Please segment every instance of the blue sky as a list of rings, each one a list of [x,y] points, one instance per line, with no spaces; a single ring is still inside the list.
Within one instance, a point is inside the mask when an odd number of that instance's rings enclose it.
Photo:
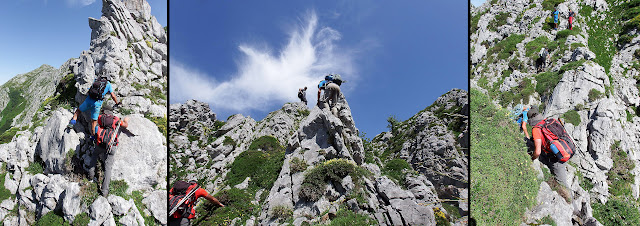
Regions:
[[[44,64],[58,68],[69,59],[78,57],[82,51],[89,49],[91,30],[88,24],[88,17],[101,18],[102,0],[70,0],[58,1],[36,0],[9,0],[0,2],[0,44],[0,85],[4,83],[14,76],[31,71]],[[162,26],[167,26],[167,0],[148,0],[153,14]]]
[[[208,102],[219,119],[225,120],[231,114],[240,113],[261,121],[269,112],[279,109],[286,102],[298,101],[296,94],[299,87],[308,86],[309,107],[316,103],[317,84],[328,72],[339,73],[346,81],[341,87],[349,103],[357,127],[371,137],[388,130],[386,119],[392,114],[402,121],[407,119],[434,102],[436,98],[453,88],[468,89],[468,1],[404,1],[400,3],[389,1],[277,1],[255,1],[239,3],[235,1],[173,1],[170,10],[170,103],[183,103],[190,98]]]
[[[483,4],[486,0],[470,0],[472,5],[476,6],[477,7]]]

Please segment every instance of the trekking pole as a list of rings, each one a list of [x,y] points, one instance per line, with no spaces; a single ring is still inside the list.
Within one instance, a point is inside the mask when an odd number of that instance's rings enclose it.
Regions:
[[[177,204],[177,205],[172,208],[169,213],[169,216],[173,215],[183,203],[187,200],[194,194],[197,189],[199,189],[199,185],[195,185],[197,186],[195,187],[187,193],[187,195],[180,200]]]
[[[112,150],[111,149],[115,140],[118,135],[119,137],[119,132],[120,126],[122,122],[119,119],[118,124],[115,130],[115,136],[112,136],[107,147],[107,153],[110,154],[111,154]]]

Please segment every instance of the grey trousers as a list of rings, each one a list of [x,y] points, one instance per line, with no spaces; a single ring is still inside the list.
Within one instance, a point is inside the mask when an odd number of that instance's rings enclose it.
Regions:
[[[170,226],[190,226],[190,219],[186,218],[171,218],[170,216],[168,224]]]
[[[566,164],[564,163],[558,162],[557,157],[556,157],[552,154],[547,153],[543,152],[539,157],[539,161],[547,166],[555,177],[558,182],[567,188],[569,188],[569,184],[567,182],[567,174],[568,170]]]
[[[109,186],[111,178],[111,174],[114,161],[114,155],[115,151],[110,154],[107,154],[106,149],[98,146],[93,149],[92,159],[91,157],[89,172],[89,178],[92,179],[95,177],[95,172],[97,165],[98,160],[103,161],[104,169],[105,170],[104,174],[101,188],[101,192],[104,197],[107,197],[109,192]]]

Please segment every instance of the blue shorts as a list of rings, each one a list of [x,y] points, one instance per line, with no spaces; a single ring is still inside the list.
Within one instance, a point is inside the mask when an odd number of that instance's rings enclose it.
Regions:
[[[97,120],[99,116],[101,108],[103,101],[101,100],[95,100],[89,97],[87,97],[84,102],[80,105],[79,110],[82,112],[86,112],[84,111],[90,110],[91,119],[93,120]]]
[[[558,17],[554,17],[554,23],[558,23]]]

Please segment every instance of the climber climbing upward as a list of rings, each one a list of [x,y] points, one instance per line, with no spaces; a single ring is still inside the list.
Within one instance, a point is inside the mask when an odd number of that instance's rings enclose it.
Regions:
[[[111,172],[114,161],[113,155],[116,154],[114,150],[118,143],[118,137],[119,133],[116,130],[120,128],[128,128],[128,118],[126,117],[122,120],[117,116],[107,113],[107,114],[98,115],[97,124],[94,128],[94,132],[97,136],[95,141],[97,145],[93,150],[90,162],[88,175],[90,179],[97,182],[95,175],[95,170],[98,161],[102,161],[105,169],[101,189],[101,193],[104,197],[108,196],[110,180],[111,178]]]
[[[104,97],[109,94],[115,103],[114,107],[116,107],[120,104],[117,99],[111,84],[110,82],[112,76],[108,75],[102,75],[94,81],[87,93],[87,97],[84,101],[75,112],[68,126],[69,128],[73,128],[76,123],[77,118],[80,112],[90,111],[91,119],[91,128],[95,128],[97,124],[98,117],[101,111],[102,106]],[[94,130],[90,128],[90,134],[95,136]]]
[[[559,13],[557,9],[557,7],[553,9],[555,10],[552,12],[554,17],[554,28],[556,31],[558,27]]]
[[[540,51],[539,53],[539,57],[536,61],[536,67],[537,73],[541,73],[540,72],[545,70],[546,65],[550,58],[550,53],[549,55],[548,49],[543,47]]]
[[[539,157],[540,162],[548,166],[558,181],[566,187],[568,187],[567,180],[567,171],[565,163],[574,155],[576,148],[573,140],[566,131],[560,121],[553,118],[545,119],[538,111],[537,107],[532,107],[527,114],[529,124],[533,125],[532,134],[533,144],[532,148],[534,149],[531,155],[533,160],[538,159]]]
[[[337,110],[335,106],[338,100],[338,98],[341,92],[340,89],[340,85],[344,82],[339,74],[334,75],[330,74],[325,76],[325,80],[321,81],[318,86],[318,106],[331,107],[331,110],[334,115],[337,115]],[[324,90],[324,98],[321,99],[320,96],[322,90]]]
[[[169,192],[169,210],[173,211],[175,208],[175,212],[171,213],[168,226],[187,226],[191,225],[191,219],[195,218],[195,207],[199,198],[203,197],[212,203],[220,207],[224,207],[226,206],[212,196],[204,189],[199,187],[195,181],[190,182],[180,181],[176,181]]]
[[[305,86],[304,88],[300,88],[298,92],[298,96],[301,101],[306,105],[307,105],[306,93],[307,87]]]
[[[512,117],[519,126],[524,133],[526,138],[530,138],[526,127],[528,118],[527,114],[530,109],[521,104],[517,104],[512,111]]]

